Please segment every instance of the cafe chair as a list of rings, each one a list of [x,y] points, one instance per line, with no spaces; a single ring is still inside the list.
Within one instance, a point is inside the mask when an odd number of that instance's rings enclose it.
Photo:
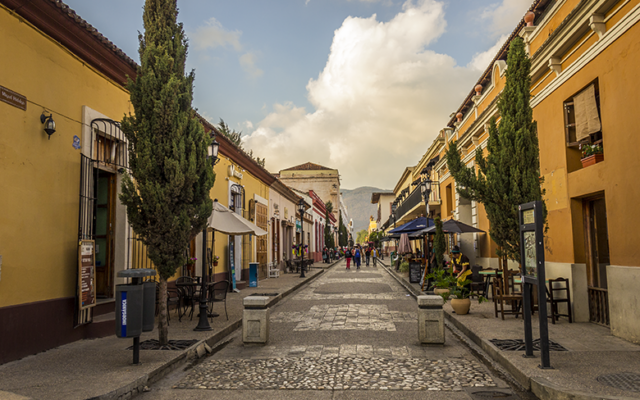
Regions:
[[[493,278],[492,290],[492,294],[494,302],[494,307],[495,317],[498,318],[498,306],[503,321],[505,314],[518,316],[523,313],[521,311],[522,301],[522,292],[512,292],[508,294],[504,287],[509,287],[509,276],[500,278],[498,277]],[[510,310],[505,309],[505,303],[509,303],[511,306]],[[510,275],[508,271],[506,275]]]
[[[228,316],[226,304],[226,297],[228,292],[229,286],[229,281],[224,280],[224,281],[215,282],[209,286],[208,293],[207,302],[209,306],[209,311],[207,312],[211,315],[213,312],[213,303],[218,302],[224,302],[225,314],[228,322]]]
[[[472,295],[478,296],[482,295],[483,297],[487,297],[485,281],[479,272],[482,270],[482,266],[476,265],[471,267],[472,275],[469,277],[471,281],[470,290]]]
[[[549,316],[550,317],[553,325],[559,317],[568,317],[569,323],[572,323],[572,310],[570,296],[569,279],[560,277],[555,279],[548,279],[549,287],[547,291],[547,297],[551,307],[551,312]],[[566,303],[568,312],[565,314],[559,314],[558,303]],[[561,296],[562,292],[564,292],[564,296]]]

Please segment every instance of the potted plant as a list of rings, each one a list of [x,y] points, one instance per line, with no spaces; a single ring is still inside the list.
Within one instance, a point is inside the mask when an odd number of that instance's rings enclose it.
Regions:
[[[403,261],[400,265],[398,271],[402,274],[406,276],[408,276],[409,272],[409,262],[407,261]]]
[[[461,315],[468,314],[470,307],[470,296],[471,292],[469,288],[472,280],[466,279],[465,281],[459,282],[450,289],[450,294],[456,298],[451,298],[451,305],[456,314]],[[481,296],[478,296],[478,302],[479,304],[485,301],[489,301],[485,297]]]
[[[214,266],[218,266],[219,258],[219,256],[215,256],[214,254],[213,260],[213,264]]]
[[[185,266],[186,266],[186,268],[188,275],[192,277],[195,276],[195,263],[197,259],[196,257],[192,257],[190,258],[189,258]]]
[[[456,280],[454,276],[452,276],[452,268],[445,269],[443,268],[437,268],[432,272],[425,277],[433,280],[432,288],[434,289],[434,293],[442,296],[446,302],[447,298],[448,299],[450,291],[450,287],[456,284]]]
[[[582,152],[581,160],[583,168],[591,165],[595,164],[604,160],[603,147],[599,144],[581,144],[579,148]]]

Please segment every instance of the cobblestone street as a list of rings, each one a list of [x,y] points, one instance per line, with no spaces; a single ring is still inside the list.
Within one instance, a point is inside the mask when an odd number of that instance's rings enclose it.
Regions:
[[[506,385],[477,360],[447,330],[445,346],[420,346],[417,335],[417,302],[381,267],[364,267],[360,270],[345,271],[343,262],[339,264],[271,310],[269,344],[265,346],[244,346],[240,330],[232,336],[232,341],[220,351],[191,369],[174,373],[161,382],[142,398],[288,398],[308,397],[319,398],[340,398],[344,392],[350,394],[343,398],[391,398],[414,398],[469,399],[473,390],[508,389]],[[251,396],[246,391],[259,391]]]

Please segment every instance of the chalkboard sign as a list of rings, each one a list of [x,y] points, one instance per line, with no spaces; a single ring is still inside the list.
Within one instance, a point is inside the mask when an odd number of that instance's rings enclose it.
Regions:
[[[410,283],[419,283],[421,282],[422,272],[422,263],[416,263],[412,262],[409,266],[409,273]]]

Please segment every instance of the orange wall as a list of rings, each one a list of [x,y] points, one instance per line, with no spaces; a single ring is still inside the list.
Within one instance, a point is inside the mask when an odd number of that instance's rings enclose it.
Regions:
[[[542,30],[530,44],[530,53],[534,54],[546,40],[576,6],[581,0],[566,0],[564,4],[560,8],[549,20],[549,21],[542,29]]]
[[[632,229],[640,224],[640,212],[636,212],[640,190],[638,172],[640,168],[640,158],[637,154],[640,143],[638,128],[640,124],[637,108],[640,103],[640,84],[636,78],[640,59],[640,24],[636,24],[624,35],[618,39],[596,58],[534,108],[534,119],[538,121],[538,132],[540,140],[540,158],[542,175],[563,169],[567,171],[566,189],[568,198],[565,207],[549,212],[549,242],[553,251],[547,253],[547,261],[570,262],[584,262],[584,249],[580,205],[579,198],[604,191],[606,200],[611,261],[612,265],[640,266],[640,248],[637,244],[637,236]],[[601,113],[605,161],[596,165],[574,171],[567,159],[578,150],[567,150],[565,144],[563,112],[563,102],[596,78],[599,79]]]

